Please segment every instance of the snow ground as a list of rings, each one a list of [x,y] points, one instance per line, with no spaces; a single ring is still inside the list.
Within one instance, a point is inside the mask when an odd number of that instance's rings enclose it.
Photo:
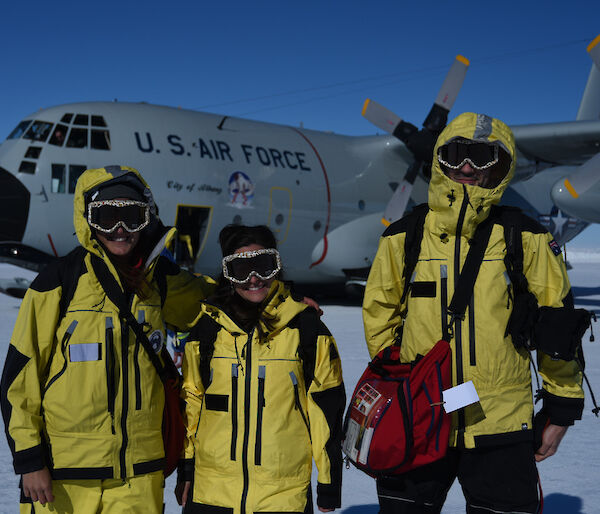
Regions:
[[[557,455],[541,463],[539,467],[545,499],[544,514],[592,514],[600,512],[600,490],[598,483],[600,448],[598,437],[600,422],[591,412],[591,404],[586,397],[586,405],[583,420],[570,429],[562,443]],[[351,393],[368,360],[368,355],[364,341],[360,307],[323,304],[324,320],[337,340],[342,360],[347,394]],[[591,310],[600,307],[600,254],[593,252],[571,252],[568,257],[573,267],[569,272],[577,305]],[[376,514],[378,510],[374,481],[353,467],[344,471],[343,506],[339,512],[346,514]],[[0,514],[13,514],[18,512],[18,479],[13,472],[10,452],[4,436],[0,440]],[[0,294],[0,355],[5,356],[13,327],[21,300]],[[587,333],[584,340],[588,377],[600,400],[600,342],[590,343]],[[459,487],[456,483],[450,491],[443,513],[448,514],[464,513],[464,501]],[[33,278],[34,273],[5,264],[0,264],[0,279],[18,277]],[[174,514],[180,512],[172,493],[175,483],[173,475],[167,480],[165,496],[167,514]],[[600,339],[600,325],[596,325],[597,335]]]

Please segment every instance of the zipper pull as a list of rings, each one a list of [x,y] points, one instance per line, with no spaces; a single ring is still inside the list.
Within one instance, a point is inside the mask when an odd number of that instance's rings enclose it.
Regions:
[[[350,465],[349,458],[347,455],[344,459],[345,467],[346,469],[350,469]]]

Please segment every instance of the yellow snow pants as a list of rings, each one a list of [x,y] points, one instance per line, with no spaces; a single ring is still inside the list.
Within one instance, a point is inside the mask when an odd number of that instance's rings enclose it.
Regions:
[[[49,513],[56,514],[157,514],[163,514],[164,476],[162,471],[158,471],[124,480],[118,479],[94,480],[52,480],[52,486],[54,501],[43,506],[38,502],[31,504],[20,504],[20,514],[45,514]]]

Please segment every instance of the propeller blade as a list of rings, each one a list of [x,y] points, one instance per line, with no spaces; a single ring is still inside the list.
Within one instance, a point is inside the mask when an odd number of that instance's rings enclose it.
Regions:
[[[587,50],[589,54],[599,71],[600,71],[600,35],[599,35],[588,45]]]
[[[386,226],[388,226],[399,219],[403,216],[411,196],[413,186],[422,164],[420,161],[415,161],[410,165],[404,178],[398,186],[387,205],[381,222]]]
[[[427,129],[435,133],[440,132],[447,123],[448,114],[453,106],[464,81],[470,63],[468,59],[461,55],[457,55],[441,87],[434,103],[423,125]]]
[[[379,128],[388,133],[393,134],[394,130],[402,120],[400,117],[382,105],[370,99],[366,99],[363,107],[362,114],[366,119]]]

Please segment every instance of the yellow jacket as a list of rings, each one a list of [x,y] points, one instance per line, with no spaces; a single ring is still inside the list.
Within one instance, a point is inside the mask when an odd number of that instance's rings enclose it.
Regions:
[[[325,507],[339,507],[341,490],[341,425],[345,401],[341,364],[334,340],[313,309],[293,300],[283,283],[274,281],[264,313],[269,322],[261,327],[266,336],[259,338],[257,328],[246,334],[223,310],[205,303],[197,325],[192,331],[186,344],[183,369],[188,433],[185,455],[189,465],[194,458],[194,487],[191,501],[207,506],[224,507],[237,514],[260,512],[303,512],[308,500],[313,458],[318,468],[317,503]],[[313,325],[316,342],[314,378],[306,388],[300,356],[300,330]],[[205,390],[200,373],[202,353],[209,351],[204,341],[214,340],[214,352],[210,361],[210,386]],[[206,329],[207,317],[213,329]]]
[[[1,400],[7,435],[16,473],[26,473],[48,466],[54,479],[125,478],[162,469],[164,456],[161,426],[163,416],[164,394],[163,385],[145,351],[119,317],[118,310],[106,296],[89,262],[92,253],[103,259],[118,280],[115,269],[98,242],[93,237],[85,215],[85,194],[100,184],[124,173],[133,173],[147,187],[137,172],[129,167],[87,170],[77,182],[74,203],[74,224],[79,241],[87,251],[74,294],[63,318],[59,319],[62,284],[61,276],[74,270],[65,268],[70,262],[68,258],[60,258],[39,274],[24,297],[12,336],[2,378]],[[183,328],[196,317],[202,299],[213,289],[206,280],[181,271],[176,265],[165,261],[167,294],[163,307],[154,274],[161,250],[174,233],[157,222],[153,233],[144,232],[144,237],[154,237],[157,245],[146,263],[147,278],[151,286],[150,296],[143,300],[134,295],[130,299],[131,311],[137,320],[144,323],[150,340],[159,351],[165,340],[165,322]]]
[[[516,156],[513,134],[500,120],[465,112],[446,127],[438,139],[435,149],[456,137],[493,141],[498,139],[512,157],[512,165],[508,174],[497,187],[490,189],[457,183],[446,177],[435,157],[429,189],[429,210],[426,216],[420,253],[412,279],[413,287],[404,304],[400,304],[404,284],[403,271],[406,222],[402,219],[388,227],[381,239],[365,290],[363,315],[367,344],[371,357],[400,337],[402,360],[408,362],[425,353],[442,337],[444,322],[448,322],[447,308],[452,298],[457,277],[464,262],[476,227],[489,215],[491,206],[497,204],[513,175]],[[474,288],[473,298],[463,321],[456,324],[451,344],[453,359],[453,385],[472,380],[481,401],[453,414],[453,429],[450,439],[451,445],[465,444],[467,448],[531,438],[533,408],[528,354],[523,350],[517,351],[505,331],[512,308],[511,289],[505,277],[504,257],[506,250],[503,227],[495,224]],[[555,255],[550,245],[553,237],[538,224],[523,215],[522,237],[524,274],[540,306],[559,307],[570,301],[570,286],[561,254]],[[539,371],[543,381],[545,407],[549,410],[552,423],[567,425],[580,418],[583,405],[580,370],[574,362],[554,361],[540,353],[538,357]]]

